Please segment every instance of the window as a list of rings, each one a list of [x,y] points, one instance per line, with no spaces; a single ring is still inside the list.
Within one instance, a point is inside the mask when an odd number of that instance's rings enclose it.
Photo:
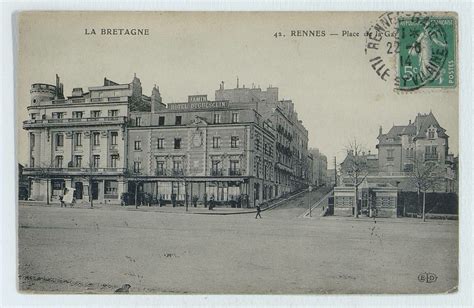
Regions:
[[[53,112],[52,114],[52,118],[55,119],[60,119],[64,118],[64,113],[62,112]]]
[[[437,146],[426,146],[425,149],[425,159],[438,159],[437,148]]]
[[[141,171],[141,162],[139,162],[135,161],[134,164],[134,173],[140,173]]]
[[[76,112],[72,112],[72,113],[73,118],[80,119],[78,118],[83,118],[83,112],[81,111],[74,111]]]
[[[231,148],[237,148],[238,146],[239,137],[237,136],[232,136],[231,139]]]
[[[117,145],[118,132],[113,132],[115,131],[111,132],[111,145]]]
[[[96,146],[100,145],[100,133],[98,132],[94,132],[93,135],[93,145]]]
[[[161,116],[159,117],[158,126],[164,126],[165,124],[165,117],[163,116]]]
[[[35,167],[35,161],[34,157],[31,157],[30,160],[30,167],[33,167],[31,168]]]
[[[214,124],[219,124],[220,122],[220,114],[214,114]]]
[[[239,121],[239,113],[232,113],[232,123],[238,123]]]
[[[162,161],[157,161],[156,164],[157,168],[156,166],[156,174],[159,175],[164,175],[164,162]]]
[[[221,171],[220,161],[218,160],[213,160],[212,163],[211,175],[222,175],[221,173],[222,169]]]
[[[118,116],[119,112],[119,110],[109,110],[108,112],[108,116],[110,117],[114,117]]]
[[[219,148],[220,146],[220,137],[213,137],[213,148]]]
[[[181,147],[181,138],[175,138],[174,141],[174,149],[180,149]]]
[[[240,175],[239,162],[238,160],[231,160],[230,163],[230,167],[229,172],[230,170],[230,175]]]
[[[394,158],[393,153],[394,155],[394,149],[388,149],[387,152],[387,160],[393,160]]]
[[[435,131],[434,129],[430,129],[428,132],[428,138],[430,139],[434,139],[435,137]]]
[[[75,133],[74,138],[75,136],[74,141],[74,145],[77,146],[82,146],[82,133]]]
[[[56,168],[62,168],[63,164],[63,156],[61,155],[57,156],[56,157]]]
[[[96,118],[100,117],[101,113],[101,111],[99,110],[94,110],[92,111],[91,112],[91,116],[92,118]]]
[[[75,155],[74,158],[74,166],[78,168],[82,167],[82,156],[80,155]]]
[[[141,142],[140,140],[136,140],[134,143],[134,149],[137,150],[141,150]]]
[[[104,187],[105,194],[112,195],[117,195],[118,183],[117,181],[111,180],[105,180],[104,185],[105,189]]]
[[[141,126],[141,117],[136,117],[135,121],[136,125],[137,126]]]
[[[64,144],[64,135],[62,134],[56,134],[56,146],[58,147],[62,147]]]
[[[157,148],[159,149],[163,149],[164,147],[164,139],[162,138],[158,138],[157,141]]]
[[[181,125],[182,123],[182,116],[176,116],[175,121],[175,125]]]
[[[30,147],[32,150],[35,146],[35,137],[34,133],[30,133]]]
[[[181,161],[173,161],[173,169],[175,173],[179,173],[182,172],[182,165]]]
[[[112,168],[116,168],[117,166],[118,155],[114,154],[115,155],[111,155],[111,166]]]
[[[37,113],[33,113],[30,115],[32,120],[34,120],[38,118],[39,116],[39,114]]]
[[[94,168],[98,168],[100,165],[100,155],[93,155],[93,166]]]

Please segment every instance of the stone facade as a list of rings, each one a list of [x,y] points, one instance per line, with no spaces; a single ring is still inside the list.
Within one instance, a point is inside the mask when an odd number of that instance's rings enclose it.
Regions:
[[[134,87],[141,81],[135,77],[131,84],[119,84],[104,78],[103,86],[89,87],[87,93],[80,88],[74,88],[71,96],[65,98],[58,77],[56,86],[44,84],[33,84],[31,90],[31,104],[28,109],[30,119],[23,122],[23,128],[29,132],[29,164],[23,173],[29,177],[30,199],[45,201],[48,195],[51,201],[57,200],[63,193],[65,187],[75,188],[75,196],[78,201],[91,199],[106,203],[119,203],[121,194],[127,190],[125,175],[126,165],[127,131],[129,107],[133,97],[140,95]],[[44,88],[49,89],[50,95],[45,97]]]
[[[46,194],[54,201],[63,193],[65,187],[74,187],[77,199],[89,200],[89,195],[98,202],[119,204],[122,193],[150,193],[153,197],[169,200],[174,196],[178,200],[197,198],[201,201],[212,196],[219,203],[245,198],[243,205],[252,207],[256,200],[265,201],[307,186],[309,182],[309,167],[312,162],[307,149],[308,134],[302,123],[298,120],[292,101],[278,101],[278,88],[270,88],[266,91],[254,89],[239,88],[226,90],[223,84],[216,92],[216,100],[208,100],[207,95],[190,95],[187,102],[163,104],[159,88],[155,85],[150,96],[143,95],[140,79],[135,76],[130,83],[120,84],[105,78],[102,86],[89,87],[87,93],[80,88],[74,88],[71,96],[64,98],[63,87],[58,78],[56,85],[34,84],[31,90],[32,102],[28,108],[30,117],[23,125],[30,135],[30,164],[23,170],[30,183],[30,199],[46,201]]]

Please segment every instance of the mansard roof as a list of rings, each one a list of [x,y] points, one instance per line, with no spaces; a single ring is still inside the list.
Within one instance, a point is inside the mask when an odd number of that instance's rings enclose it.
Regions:
[[[442,128],[434,116],[431,111],[429,112],[431,113],[422,115],[423,114],[418,114],[416,118],[415,119],[414,124],[416,128],[416,134],[415,138],[425,138],[426,134],[428,130],[431,126],[435,127],[437,130],[438,136],[443,138],[448,137],[444,128]]]
[[[408,136],[413,137],[416,139],[421,138],[425,138],[428,130],[432,126],[436,128],[439,137],[444,138],[450,137],[446,133],[445,129],[441,127],[432,112],[428,114],[421,114],[419,113],[416,117],[414,122],[411,122],[407,125],[395,125],[385,134],[381,134],[378,136],[379,144],[399,144],[401,141],[401,136],[405,135]]]

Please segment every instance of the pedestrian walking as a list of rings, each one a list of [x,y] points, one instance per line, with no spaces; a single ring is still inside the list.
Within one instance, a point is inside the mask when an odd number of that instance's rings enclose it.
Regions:
[[[257,218],[258,217],[262,218],[261,214],[261,210],[260,206],[259,201],[257,198],[255,201],[256,205],[257,213],[255,217],[256,220]]]
[[[62,207],[66,207],[66,205],[63,199],[63,196],[61,195],[60,194],[59,198],[61,206]]]
[[[209,206],[209,210],[213,210],[214,206],[214,203],[215,199],[214,195],[211,195],[210,200]]]

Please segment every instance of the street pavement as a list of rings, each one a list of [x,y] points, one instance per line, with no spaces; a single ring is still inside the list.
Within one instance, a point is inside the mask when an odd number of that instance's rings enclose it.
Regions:
[[[306,211],[302,197],[276,209],[262,212],[263,219],[255,219],[255,213],[236,215],[189,215],[181,208],[171,208],[173,212],[160,212],[146,209],[100,208],[67,208],[25,205],[19,205],[19,290],[29,292],[110,293],[126,283],[131,284],[130,293],[202,294],[274,294],[395,293],[432,293],[447,292],[457,286],[458,232],[458,221],[430,221],[423,223],[417,219],[401,219],[357,220],[353,218],[314,217],[310,219],[299,216]],[[418,278],[427,273],[436,274],[436,281],[427,283]]]

